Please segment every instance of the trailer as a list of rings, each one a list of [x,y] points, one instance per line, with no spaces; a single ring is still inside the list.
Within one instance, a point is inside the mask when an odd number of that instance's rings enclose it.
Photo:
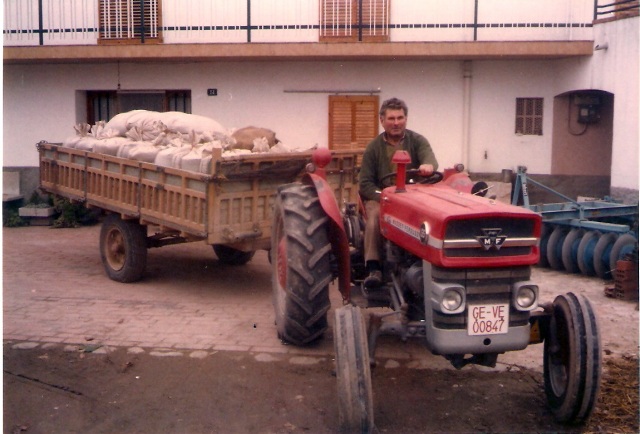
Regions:
[[[574,273],[580,272],[590,276],[596,275],[603,279],[610,279],[614,277],[613,273],[619,260],[631,257],[637,262],[638,242],[638,204],[622,204],[608,198],[577,201],[528,177],[526,167],[518,166],[511,203],[515,205],[522,200],[522,206],[540,214],[544,220],[540,242],[540,258],[539,265]],[[532,184],[558,196],[566,202],[539,204],[530,204],[527,184]]]
[[[307,170],[313,170],[310,152],[272,153],[250,154],[223,158],[221,150],[215,148],[208,173],[200,173],[66,147],[59,144],[42,141],[36,145],[39,153],[40,187],[43,191],[105,212],[100,235],[100,255],[107,274],[113,281],[133,282],[142,278],[145,269],[148,249],[174,244],[199,241],[210,244],[221,262],[240,265],[249,261],[257,250],[268,250],[270,246],[273,207],[278,186],[295,181]],[[325,168],[331,186],[342,203],[357,200],[357,164],[362,151],[331,151],[331,163]]]

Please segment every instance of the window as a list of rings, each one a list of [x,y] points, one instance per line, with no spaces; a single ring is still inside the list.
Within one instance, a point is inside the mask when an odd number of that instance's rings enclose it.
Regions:
[[[161,0],[100,0],[99,6],[100,22],[100,27],[98,43],[103,44],[134,43],[157,43],[162,42],[161,38],[160,21],[161,15],[160,10]]]
[[[357,41],[376,42],[384,42],[389,40],[389,6],[390,0],[320,0],[320,15],[321,19],[320,30],[320,42],[353,42]]]
[[[92,125],[101,120],[107,121],[117,114],[137,109],[150,110],[162,112],[171,111],[177,111],[187,113],[191,113],[191,92],[188,90],[162,90],[158,91],[87,91],[87,123]]]
[[[344,149],[364,149],[369,142],[378,134],[378,127],[379,121],[378,116],[379,98],[376,96],[345,96],[331,95],[329,98],[329,149],[335,150]]]
[[[516,134],[529,135],[542,135],[543,107],[543,98],[516,98],[516,108],[515,131]]]

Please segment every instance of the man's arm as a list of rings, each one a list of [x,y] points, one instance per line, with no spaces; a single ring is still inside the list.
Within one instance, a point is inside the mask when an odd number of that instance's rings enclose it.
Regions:
[[[433,173],[438,167],[438,163],[435,154],[432,149],[430,144],[426,138],[418,134],[416,146],[418,148],[416,149],[418,157],[420,164],[419,169],[422,176],[427,176]]]
[[[377,184],[377,166],[375,150],[368,147],[363,155],[359,177],[359,192],[364,201],[371,200],[380,201],[380,189]]]

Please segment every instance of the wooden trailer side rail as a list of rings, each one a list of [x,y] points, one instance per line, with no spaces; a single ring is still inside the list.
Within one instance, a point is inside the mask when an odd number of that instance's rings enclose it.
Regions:
[[[40,185],[45,191],[121,214],[124,218],[139,219],[142,224],[152,224],[185,234],[190,238],[203,239],[209,244],[225,244],[241,250],[249,251],[269,248],[273,207],[278,186],[297,180],[311,161],[311,153],[265,154],[244,155],[229,159],[221,157],[221,152],[216,152],[212,158],[210,174],[193,172],[64,147],[42,141],[38,146],[40,157]],[[357,201],[357,161],[362,151],[334,151],[332,161],[326,169],[329,182],[333,187],[340,203]]]

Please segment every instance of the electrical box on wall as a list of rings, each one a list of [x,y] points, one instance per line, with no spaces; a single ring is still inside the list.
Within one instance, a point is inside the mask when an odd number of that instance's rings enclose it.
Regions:
[[[598,122],[600,119],[601,101],[599,96],[580,94],[576,94],[574,97],[574,102],[578,107],[578,113],[577,122],[583,124],[589,124]]]

